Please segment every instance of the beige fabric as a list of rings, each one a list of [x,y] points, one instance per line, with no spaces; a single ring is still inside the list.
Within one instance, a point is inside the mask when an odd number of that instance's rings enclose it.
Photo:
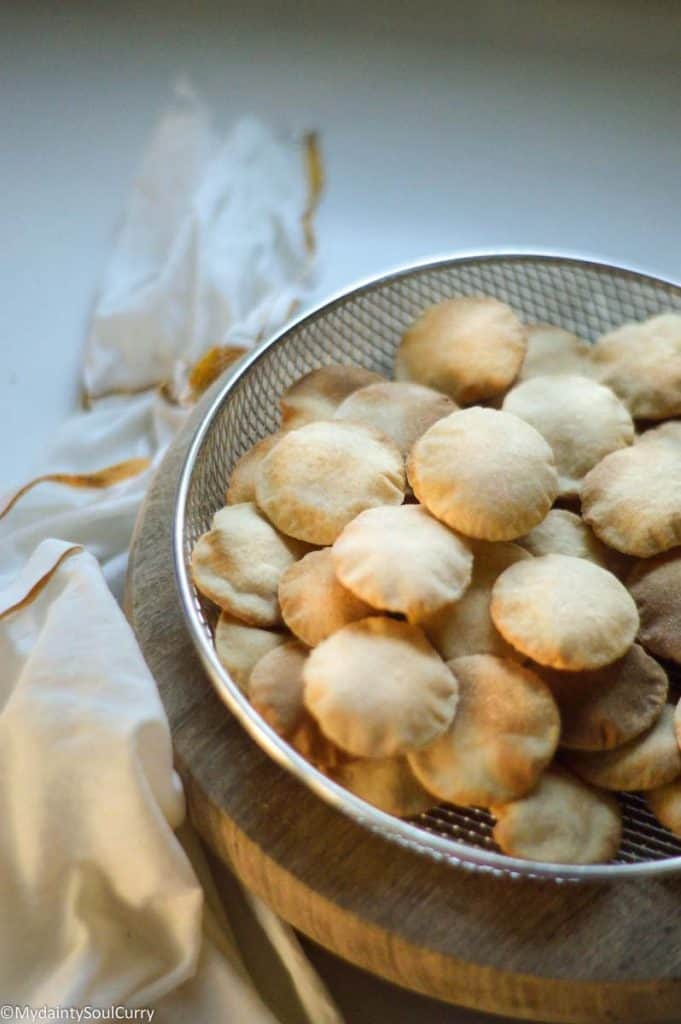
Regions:
[[[287,634],[248,625],[243,623],[222,611],[215,629],[215,646],[218,657],[232,679],[245,693],[252,668],[264,654],[288,640]]]
[[[548,554],[560,554],[587,559],[604,568],[610,568],[612,552],[598,540],[588,525],[576,514],[568,510],[555,508],[550,511],[542,522],[526,535],[517,539],[516,543],[535,556],[542,556]]]
[[[468,405],[493,397],[507,388],[519,372],[526,351],[526,330],[509,306],[489,296],[475,296],[448,300],[427,308],[405,333],[395,356],[395,375],[398,380],[411,380],[436,389],[448,395],[460,404]]]
[[[297,428],[313,421],[330,419],[337,408],[346,397],[358,389],[383,380],[380,374],[352,365],[338,365],[332,364],[309,372],[295,382],[285,391],[280,400],[282,428],[286,430]]]
[[[224,507],[215,514],[210,530],[199,538],[192,551],[191,562],[192,577],[197,587],[202,593],[221,608],[247,624],[264,627],[277,625],[281,620],[278,602],[278,587],[282,573],[306,552],[305,546],[278,532],[252,502]]]
[[[627,791],[644,791],[657,788],[681,777],[681,753],[674,726],[674,706],[666,704],[650,729],[616,749],[596,752],[566,752],[564,756],[568,766],[585,780],[604,789]]]
[[[636,564],[627,579],[627,586],[636,603],[640,618],[639,640],[654,654],[681,663],[681,551],[676,549],[652,559],[643,559]]]
[[[600,539],[620,552],[644,558],[659,554],[681,543],[681,446],[675,442],[674,435],[663,427],[646,433],[645,439],[629,448],[608,455],[586,475],[581,488],[582,515]]]
[[[594,372],[591,354],[592,346],[565,329],[545,323],[527,325],[527,348],[524,360],[518,377],[519,381],[527,380],[538,376],[572,374],[578,374],[582,376],[591,376]]]
[[[455,677],[430,645],[418,627],[387,618],[371,617],[344,627],[313,650],[304,666],[305,704],[326,735],[343,750],[358,757],[391,757],[425,745],[447,729],[456,710],[459,689]]]
[[[434,516],[465,535],[484,540],[511,540],[528,532],[545,517],[558,493],[558,481],[553,454],[548,444],[533,427],[509,413],[477,407],[454,413],[436,423],[414,445],[407,466],[408,478],[417,498]]]
[[[427,746],[408,755],[410,766],[423,786],[441,800],[458,804],[488,807],[520,797],[531,789],[554,754],[558,741],[560,725],[558,710],[548,688],[536,674],[512,661],[488,655],[475,655],[452,660],[448,664],[459,682],[459,706],[449,729]]]
[[[409,621],[418,623],[462,596],[471,580],[473,557],[470,546],[465,540],[434,518],[420,505],[403,505],[366,510],[348,524],[332,546],[332,558],[338,578],[345,587],[375,608],[404,614]]]
[[[599,378],[620,396],[634,417],[648,419],[660,419],[681,415],[681,313],[665,313],[640,323],[628,323],[599,338],[593,348],[593,358]]]
[[[384,381],[367,386],[356,391],[343,401],[336,411],[334,418],[360,423],[374,428],[392,439],[406,458],[415,442],[433,423],[456,410],[457,406],[449,397],[437,391],[419,384],[407,381]]]
[[[445,660],[473,654],[490,654],[517,659],[521,657],[504,639],[493,624],[490,613],[490,604],[493,585],[500,574],[511,565],[531,557],[527,551],[513,543],[493,543],[473,542],[474,562],[471,583],[461,598],[427,619],[421,624],[432,644]]]
[[[535,789],[522,799],[491,810],[497,819],[493,832],[493,837],[503,852],[513,856],[531,860],[562,864],[590,864],[610,861],[616,854],[621,840],[622,816],[618,802],[612,797],[586,785],[577,778],[557,767],[545,772]]]
[[[279,588],[279,600],[282,616],[289,629],[306,644],[312,648],[343,626],[373,614],[370,606],[352,593],[340,583],[337,577],[330,548],[312,551],[288,568],[281,577]]]
[[[628,411],[611,390],[585,377],[565,374],[558,376],[537,376],[514,387],[507,395],[502,406],[503,410],[518,416],[536,428],[552,448],[559,477],[560,495],[564,497],[578,496],[583,478],[606,454],[632,444],[634,437],[634,426]]]
[[[567,670],[597,669],[614,661],[625,653],[632,643],[638,630],[638,614],[633,600],[621,582],[610,572],[584,559],[561,555],[547,555],[515,564],[503,572],[494,585],[491,604],[491,619],[506,641],[539,664]]]
[[[244,453],[235,465],[230,476],[226,497],[226,504],[239,504],[247,502],[256,502],[256,482],[261,462],[265,456],[283,435],[282,431],[264,437]]]
[[[638,645],[634,644],[622,658],[598,670],[578,672],[569,672],[538,668],[538,672],[550,688],[559,708],[561,716],[561,745],[572,749],[593,750],[611,749],[619,746],[648,729],[660,714],[668,696],[668,680],[664,668]]]
[[[337,421],[315,421],[286,434],[267,455],[261,464],[256,486],[257,502],[272,522],[284,533],[316,545],[331,544],[350,521],[363,510],[380,505],[399,505],[403,501],[405,484],[402,456],[392,441],[372,429],[356,424]]]
[[[366,759],[350,761],[333,771],[332,778],[355,795],[389,814],[401,817],[414,817],[429,809],[435,802],[431,794],[427,793],[418,782],[405,758],[394,757],[392,758]]]

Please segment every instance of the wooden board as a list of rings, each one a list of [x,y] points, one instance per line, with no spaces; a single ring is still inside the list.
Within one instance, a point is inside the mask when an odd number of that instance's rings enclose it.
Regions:
[[[197,659],[184,626],[174,583],[170,546],[174,496],[179,471],[192,430],[209,394],[167,455],[140,514],[128,572],[127,611],[158,687],[171,724],[177,766],[186,787],[190,816],[201,835],[220,858],[230,865],[243,883],[304,934],[353,963],[405,987],[467,1007],[521,1019],[594,1024],[602,1021],[647,1024],[681,1021],[681,877],[590,885],[502,879],[441,864],[373,835],[321,801],[265,755],[217,698]]]

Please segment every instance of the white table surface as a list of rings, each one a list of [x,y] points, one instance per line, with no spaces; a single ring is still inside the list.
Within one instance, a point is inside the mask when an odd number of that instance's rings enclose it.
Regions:
[[[178,74],[187,73],[215,111],[219,125],[249,110],[285,127],[319,129],[327,172],[327,190],[317,221],[322,256],[314,298],[401,262],[457,250],[516,246],[568,250],[637,265],[676,280],[681,278],[681,11],[679,3],[555,0],[395,3],[349,0],[341,4],[252,0],[242,4],[209,2],[79,3],[4,2],[0,10],[0,317],[0,427],[0,491],[26,478],[53,430],[75,403],[84,326],[118,215],[144,144]],[[472,1016],[397,995],[358,977],[350,1024],[376,1021],[360,1007],[392,1004],[389,1019],[398,1022],[468,1022]],[[342,971],[326,966],[333,984],[343,986]]]

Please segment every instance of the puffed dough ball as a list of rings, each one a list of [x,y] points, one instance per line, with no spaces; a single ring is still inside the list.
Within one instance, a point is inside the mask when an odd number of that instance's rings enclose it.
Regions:
[[[503,404],[503,410],[518,416],[536,428],[553,449],[558,473],[561,496],[570,497],[578,495],[583,478],[602,458],[611,452],[630,445],[634,439],[634,425],[628,411],[611,390],[582,376],[564,375],[537,377],[519,384],[508,393]]]
[[[384,380],[380,374],[352,365],[340,365],[332,364],[309,372],[297,380],[285,391],[280,400],[282,427],[286,430],[294,429],[316,420],[330,419],[343,400],[354,391],[367,385]]]
[[[527,551],[513,543],[490,543],[479,541],[473,543],[474,558],[472,578],[469,586],[461,597],[421,623],[431,643],[446,661],[472,654],[492,654],[501,657],[518,659],[522,657],[504,640],[492,622],[490,611],[490,604],[493,585],[500,574],[511,565],[531,557]]]
[[[622,553],[644,558],[659,554],[681,543],[681,444],[676,443],[675,434],[661,427],[647,432],[639,442],[630,447],[608,455],[587,474],[581,487],[582,515],[600,539]]]
[[[657,788],[681,777],[681,754],[674,727],[674,707],[667,703],[651,728],[623,745],[612,750],[593,752],[572,751],[564,755],[566,762],[570,768],[586,781],[605,789],[626,791],[644,791]]]
[[[592,360],[591,345],[570,332],[554,325],[541,323],[527,325],[527,351],[518,378],[519,382],[539,376],[551,375],[576,374],[583,376],[591,376],[594,372]]]
[[[677,780],[648,791],[645,795],[646,801],[651,811],[660,823],[677,837],[681,837],[681,780]]]
[[[410,622],[418,622],[461,597],[470,582],[474,556],[468,543],[418,505],[404,505],[397,507],[380,507],[363,512],[346,527],[334,544],[331,553],[337,576],[341,583],[357,596],[375,608],[404,614]]]
[[[261,462],[265,456],[283,436],[283,432],[279,431],[260,440],[244,453],[237,462],[232,470],[226,495],[226,501],[229,505],[256,501],[255,485]]]
[[[502,851],[511,856],[536,861],[561,864],[590,864],[609,861],[615,856],[620,845],[622,829],[622,817],[619,805],[613,797],[588,786],[564,770],[553,768],[546,771],[533,791],[520,800],[491,809],[497,820],[492,835]]]
[[[640,618],[639,638],[642,644],[656,655],[681,663],[681,550],[676,549],[652,559],[645,559],[637,562],[627,580],[627,586],[636,603]]]
[[[620,746],[649,728],[661,713],[668,697],[668,680],[664,668],[638,645],[634,644],[622,658],[600,669],[580,672],[568,672],[538,667],[538,673],[548,685],[559,707],[562,725],[560,745],[568,748],[586,750],[606,750]]]
[[[393,443],[373,429],[356,424],[337,421],[316,421],[286,434],[266,456],[261,464],[256,486],[257,503],[282,533],[318,545],[330,545],[349,522],[365,509],[381,505],[400,505],[404,497],[405,481],[402,455]]]
[[[519,372],[526,351],[526,330],[510,307],[494,298],[481,296],[452,299],[427,308],[405,333],[396,354],[395,377],[399,380],[412,380],[448,394],[459,404],[473,404],[492,397],[508,388]]]
[[[613,389],[620,397],[635,418],[660,419],[681,415],[681,313],[666,313],[651,318],[641,323],[629,323],[600,337],[593,347],[593,357],[599,379]]]
[[[224,507],[215,514],[210,530],[199,538],[194,547],[191,560],[192,577],[198,590],[221,608],[247,624],[264,627],[273,626],[280,622],[277,593],[281,573],[307,550],[305,546],[277,531],[252,502]]]
[[[422,785],[440,799],[456,804],[486,807],[518,798],[533,788],[555,751],[559,739],[560,724],[558,710],[548,688],[535,673],[511,661],[487,655],[476,655],[454,660],[448,663],[459,682],[459,707],[450,728],[427,747],[408,755],[410,765]]]
[[[345,625],[371,615],[372,609],[342,585],[337,578],[330,548],[309,552],[304,558],[290,566],[282,575],[279,586],[279,601],[283,620],[290,630],[308,646],[313,647]]]
[[[558,479],[552,450],[537,430],[516,416],[496,410],[477,407],[456,412],[433,425],[414,445],[407,467],[409,481],[418,500],[438,519],[467,536],[487,540],[511,540],[527,533],[546,516],[558,493]]]
[[[551,554],[562,554],[586,559],[605,568],[610,568],[613,553],[596,537],[588,525],[577,514],[565,509],[552,509],[541,523],[526,535],[517,539],[516,543],[535,557]]]
[[[610,572],[584,559],[561,555],[548,555],[517,563],[503,572],[494,585],[491,604],[491,617],[497,629],[512,646],[541,665],[574,671],[599,668],[623,656],[635,639],[639,623],[635,603],[622,583]]]
[[[376,429],[393,440],[402,453],[406,457],[415,442],[433,423],[456,410],[457,406],[448,396],[425,386],[407,381],[382,381],[357,390],[342,402],[336,411],[334,418],[359,423]]]
[[[431,794],[427,793],[416,779],[405,758],[401,757],[351,760],[341,765],[331,773],[331,777],[355,795],[385,812],[400,817],[414,817],[426,811],[433,806],[434,800]]]
[[[247,625],[222,612],[217,623],[214,636],[216,652],[221,663],[241,690],[246,691],[252,669],[262,656],[289,639],[286,634]]]
[[[391,757],[424,746],[447,729],[456,711],[459,690],[455,677],[429,644],[419,628],[403,622],[381,617],[372,617],[345,627],[331,636],[312,651],[304,667],[305,704],[327,737],[344,750],[358,757]]]

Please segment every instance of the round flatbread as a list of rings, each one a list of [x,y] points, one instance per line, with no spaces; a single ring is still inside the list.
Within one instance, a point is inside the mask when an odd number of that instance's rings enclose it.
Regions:
[[[359,757],[390,757],[424,746],[448,728],[456,710],[459,689],[454,675],[432,648],[419,628],[403,622],[381,617],[371,617],[340,629],[312,651],[304,667],[305,704],[327,737],[347,752]]]
[[[553,454],[549,445],[533,427],[511,414],[491,409],[477,407],[456,412],[433,425],[415,444],[408,461],[408,478],[417,498],[435,517],[465,535],[485,540],[510,540],[527,533],[545,517],[558,493],[558,481]]]
[[[418,622],[461,597],[470,582],[473,563],[473,556],[469,543],[433,517],[420,504],[371,509],[362,513],[347,526],[333,545],[332,558],[339,581],[354,594],[375,608],[403,614],[412,622]]]
[[[241,690],[246,692],[251,670],[262,656],[291,638],[286,634],[247,625],[222,612],[216,625],[214,639],[216,652],[221,663]]]
[[[622,553],[644,558],[659,554],[681,544],[681,444],[676,442],[675,433],[662,427],[647,432],[644,440],[607,456],[586,475],[581,488],[582,516],[601,540]]]
[[[561,745],[567,748],[592,751],[613,749],[622,745],[652,726],[666,703],[668,692],[668,677],[662,666],[635,643],[622,658],[598,670],[581,672],[567,672],[538,667],[538,673],[550,688],[561,714]]]
[[[330,545],[349,522],[365,509],[383,505],[400,505],[404,499],[405,480],[402,456],[392,441],[372,429],[356,424],[337,421],[316,421],[286,434],[262,461],[256,485],[257,502],[272,522],[285,534],[318,545]]]
[[[636,603],[640,618],[639,638],[641,643],[656,655],[681,663],[681,550],[675,549],[655,558],[640,560],[634,567],[627,580],[627,586]]]
[[[279,431],[262,439],[245,452],[237,462],[232,470],[226,495],[226,502],[229,505],[256,501],[255,485],[261,462],[265,456],[283,436],[283,432]]]
[[[645,795],[646,801],[652,813],[662,825],[675,835],[681,838],[681,780],[677,780],[648,791]]]
[[[398,817],[414,817],[426,811],[434,805],[434,798],[424,790],[413,774],[406,759],[401,757],[351,760],[340,766],[332,774],[332,778],[355,795],[383,811]]]
[[[622,814],[617,800],[608,794],[599,792],[558,767],[545,771],[533,792],[519,800],[491,810],[498,819],[493,830],[493,837],[502,851],[511,856],[536,861],[561,864],[589,864],[606,862],[614,858],[620,845],[622,829]]]
[[[526,351],[526,330],[510,307],[494,298],[481,296],[447,300],[426,309],[404,334],[395,358],[395,375],[398,380],[412,380],[436,389],[450,396],[459,404],[472,404],[492,397],[508,388],[519,372]]]
[[[550,510],[545,519],[528,534],[517,539],[516,544],[522,547],[532,555],[538,557],[549,554],[560,554],[587,559],[604,568],[611,568],[611,559],[612,553],[594,534],[588,525],[576,514],[566,509],[555,508]]]
[[[575,671],[600,668],[623,656],[633,642],[638,628],[638,614],[633,600],[621,582],[610,572],[584,559],[561,555],[547,555],[517,563],[503,572],[494,585],[491,604],[491,616],[496,627],[509,644],[541,665]]]
[[[612,750],[596,752],[566,752],[563,756],[568,766],[586,781],[605,789],[627,791],[644,791],[654,789],[678,779],[681,774],[681,754],[674,726],[674,707],[667,703],[651,728],[623,745]]]
[[[577,374],[583,376],[590,376],[594,373],[591,355],[591,345],[570,332],[554,325],[543,323],[527,325],[527,348],[524,360],[518,377],[519,381],[527,380],[535,377],[549,375]]]
[[[681,415],[681,313],[666,313],[651,318],[641,323],[629,323],[600,337],[593,347],[593,360],[600,380],[613,389],[627,406],[634,417],[646,419],[661,419]]]
[[[632,444],[634,439],[634,426],[629,412],[610,389],[583,376],[563,375],[559,376],[538,376],[517,385],[507,394],[502,407],[504,411],[514,414],[535,427],[553,449],[559,478],[560,496],[573,497],[579,495],[582,479],[607,454]]]
[[[512,661],[485,655],[474,655],[456,659],[448,663],[459,682],[459,706],[449,729],[426,747],[408,755],[410,765],[422,785],[439,799],[458,804],[487,807],[517,799],[535,786],[541,773],[553,756],[558,742],[560,726],[558,710],[548,688],[536,674]]]
[[[359,423],[376,429],[393,440],[402,453],[406,457],[417,439],[434,423],[457,409],[456,404],[447,396],[428,387],[408,381],[382,381],[357,390],[342,402],[336,411],[334,418]]]
[[[491,620],[490,604],[493,585],[500,574],[511,565],[531,557],[527,551],[513,543],[490,543],[479,541],[472,543],[474,555],[473,570],[470,584],[461,597],[421,623],[431,643],[446,661],[472,654],[489,654],[517,659],[521,657],[501,636]]]
[[[192,578],[198,590],[221,608],[246,623],[257,626],[267,627],[279,624],[278,586],[281,574],[308,550],[305,546],[277,531],[253,503],[226,506],[215,514],[210,530],[198,539],[192,552],[191,563]]]
[[[315,646],[342,627],[372,614],[372,608],[341,584],[337,578],[330,549],[326,548],[308,554],[288,568],[281,577],[279,585],[279,604],[284,622],[297,637],[310,647]]]
[[[348,395],[360,388],[385,379],[381,375],[357,366],[332,364],[309,372],[293,383],[282,395],[280,401],[282,428],[286,430],[294,429],[312,421],[330,419],[337,408]]]

